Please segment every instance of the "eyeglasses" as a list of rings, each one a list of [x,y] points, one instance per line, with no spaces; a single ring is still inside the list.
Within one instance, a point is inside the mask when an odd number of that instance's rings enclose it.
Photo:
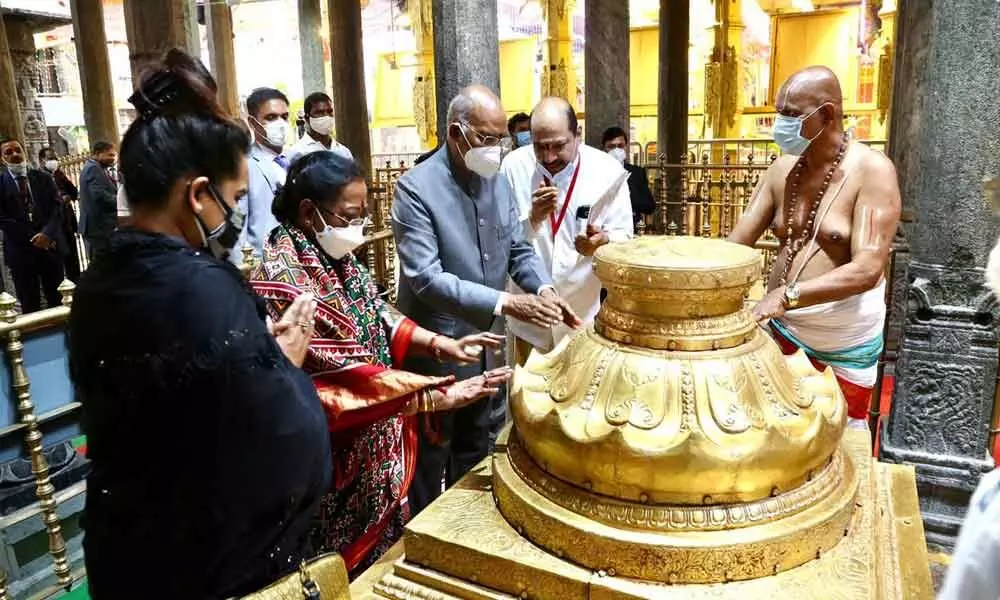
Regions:
[[[459,126],[467,130],[476,136],[481,146],[486,147],[493,147],[497,146],[509,148],[513,144],[509,136],[504,136],[500,137],[487,135],[481,133],[477,131],[470,125],[459,121]]]
[[[338,219],[351,227],[363,227],[368,223],[369,217],[366,215],[358,218],[348,219],[317,204],[317,206],[321,212],[325,213]]]

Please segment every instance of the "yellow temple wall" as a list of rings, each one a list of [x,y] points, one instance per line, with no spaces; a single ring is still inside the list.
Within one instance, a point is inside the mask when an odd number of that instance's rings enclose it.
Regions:
[[[883,15],[882,30],[865,57],[859,49],[859,37],[862,33],[860,4],[802,13],[763,14],[754,3],[758,16],[752,23],[744,22],[744,41],[738,46],[740,86],[737,129],[740,138],[770,138],[774,112],[774,97],[782,82],[794,71],[813,64],[827,65],[841,78],[848,124],[861,139],[884,139],[886,99],[878,96],[892,86],[883,85],[891,64],[891,47],[895,10]],[[658,51],[659,32],[657,26],[634,27],[630,34],[630,105],[632,140],[644,145],[657,139]],[[413,53],[379,56],[373,117],[374,128],[414,126],[412,89],[416,68],[399,65],[414,65],[417,60]],[[528,112],[540,97],[542,87],[537,59],[540,40],[535,37],[500,42],[501,96],[508,114]],[[692,6],[689,93],[689,139],[702,139],[715,137],[705,121],[705,65],[710,59],[714,43],[712,3],[707,0],[694,0],[699,6]],[[581,85],[583,69],[576,65]],[[397,68],[391,65],[395,55]]]

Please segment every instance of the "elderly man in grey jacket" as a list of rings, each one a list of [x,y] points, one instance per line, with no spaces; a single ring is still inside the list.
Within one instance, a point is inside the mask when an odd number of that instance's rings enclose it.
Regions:
[[[485,330],[502,334],[505,316],[548,327],[563,322],[576,328],[580,322],[567,303],[558,296],[531,244],[525,240],[510,187],[504,177],[496,177],[502,154],[501,145],[507,135],[505,114],[496,95],[480,85],[463,89],[449,105],[447,140],[433,155],[398,179],[392,206],[392,220],[401,266],[397,306],[403,313],[427,329],[455,338]],[[421,423],[418,462],[409,495],[411,514],[417,514],[442,492],[442,478],[450,486],[490,452],[497,434],[507,420],[504,392]],[[427,359],[411,359],[406,368],[429,375],[455,375],[459,380],[503,364],[503,354],[487,352],[481,364],[458,367]],[[509,276],[526,294],[504,293]]]

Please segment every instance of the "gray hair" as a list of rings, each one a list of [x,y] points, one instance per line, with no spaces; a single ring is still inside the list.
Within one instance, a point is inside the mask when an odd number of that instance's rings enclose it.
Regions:
[[[468,124],[471,114],[477,107],[479,103],[468,90],[462,90],[459,94],[454,97],[449,104],[447,115],[447,124],[459,122],[459,123]]]

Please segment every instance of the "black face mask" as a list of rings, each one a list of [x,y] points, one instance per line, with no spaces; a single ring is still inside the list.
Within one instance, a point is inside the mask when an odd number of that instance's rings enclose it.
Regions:
[[[244,226],[245,219],[242,213],[229,207],[223,200],[213,185],[209,184],[207,188],[212,197],[224,213],[224,220],[214,229],[210,231],[198,213],[195,217],[201,232],[205,245],[214,256],[220,259],[227,258],[236,244]]]

